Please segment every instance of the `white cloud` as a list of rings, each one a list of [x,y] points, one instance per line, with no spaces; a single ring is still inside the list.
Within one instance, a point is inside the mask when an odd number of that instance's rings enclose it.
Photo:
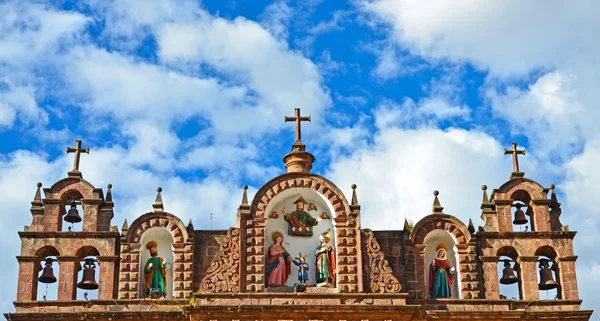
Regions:
[[[289,37],[288,27],[287,27],[291,20],[294,15],[294,9],[289,6],[286,1],[280,0],[274,2],[266,7],[264,11],[260,16],[261,24],[268,30],[269,30],[274,37],[280,40],[285,40]]]
[[[456,118],[461,119],[469,119],[470,109],[466,106],[456,106],[451,104],[443,98],[437,97],[427,97],[416,102],[407,97],[402,104],[387,100],[383,101],[373,112],[375,119],[375,128],[382,129],[399,126],[407,128],[415,128],[436,126],[439,121]]]
[[[431,128],[413,130],[390,127],[382,130],[376,134],[373,144],[357,148],[350,156],[332,159],[328,176],[349,195],[349,186],[355,182],[358,186],[358,197],[363,211],[362,226],[376,229],[401,229],[405,215],[417,220],[431,213],[431,205],[433,201],[432,190],[439,190],[441,203],[445,208],[445,212],[453,215],[468,223],[468,219],[478,217],[482,192],[479,187],[484,184],[494,187],[505,181],[510,171],[510,163],[503,159],[501,145],[493,138],[481,132],[458,129],[442,130]],[[474,219],[474,223],[481,225],[478,219]]]
[[[450,2],[441,0],[429,2],[402,0],[359,1],[359,8],[375,22],[384,24],[390,27],[390,40],[418,55],[434,61],[439,60],[448,60],[456,62],[468,61],[479,68],[489,70],[492,74],[504,76],[523,75],[536,68],[554,68],[563,61],[576,60],[598,50],[598,42],[592,41],[600,26],[594,13],[600,10],[598,2],[588,1],[575,4],[553,1],[546,2],[542,11],[537,3],[524,3],[520,1],[486,2],[475,2],[467,0]]]

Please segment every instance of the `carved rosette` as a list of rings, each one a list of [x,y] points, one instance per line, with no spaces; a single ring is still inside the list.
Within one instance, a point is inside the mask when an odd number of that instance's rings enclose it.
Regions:
[[[205,276],[201,282],[200,292],[209,293],[240,292],[240,228],[230,228],[226,236],[215,236],[216,241],[220,244],[220,250],[214,258]]]
[[[370,285],[371,292],[382,293],[399,293],[401,289],[400,281],[394,276],[389,264],[376,239],[372,230],[368,229],[364,229],[362,232],[366,239],[366,248],[369,259]]]

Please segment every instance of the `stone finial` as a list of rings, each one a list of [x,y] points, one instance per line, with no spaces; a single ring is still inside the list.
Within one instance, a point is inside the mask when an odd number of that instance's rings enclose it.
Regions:
[[[438,198],[439,193],[436,189],[433,193],[434,197],[434,201],[433,203],[432,210],[434,214],[442,214],[444,208],[442,207]]]
[[[473,223],[471,219],[469,219],[468,229],[471,234],[475,234],[475,228]]]
[[[353,191],[352,190],[352,194],[351,205],[358,205],[358,203],[356,191],[357,186],[356,184],[352,184],[351,187]]]
[[[359,211],[361,207],[358,202],[356,190],[357,186],[356,184],[352,184],[351,186],[352,190],[352,195],[350,207],[351,211],[355,211],[353,212]]]
[[[489,200],[487,192],[487,187],[486,185],[482,185],[481,190],[482,188],[483,194],[482,203],[485,203],[483,204],[489,203]]]
[[[33,207],[38,208],[43,207],[43,204],[41,198],[41,190],[42,184],[43,183],[39,182],[36,184],[37,188],[34,198],[35,199],[31,202],[32,206]]]
[[[114,201],[112,199],[112,184],[108,184],[107,187],[107,192],[105,202],[110,202]]]
[[[163,188],[159,187],[157,189],[157,196],[155,201],[153,205],[152,205],[154,209],[154,212],[160,212],[164,211],[164,208],[161,193]]]
[[[129,226],[128,227],[128,223],[127,219],[125,219],[122,227],[122,231],[127,231]]]
[[[559,209],[560,209],[561,204],[562,203],[558,202],[557,197],[555,191],[555,185],[553,184],[551,184],[549,188],[551,191],[551,202],[549,207],[554,210]]]
[[[482,210],[487,209],[492,209],[493,207],[493,206],[490,202],[488,195],[487,190],[488,187],[486,185],[482,185],[481,188],[483,192],[482,203],[480,207]]]
[[[247,193],[248,185],[244,185],[243,188],[243,195],[241,204],[244,205],[248,205],[248,200]]]

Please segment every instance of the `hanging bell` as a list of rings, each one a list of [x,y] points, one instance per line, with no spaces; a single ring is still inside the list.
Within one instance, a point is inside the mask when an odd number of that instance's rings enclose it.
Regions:
[[[549,290],[557,288],[559,284],[553,279],[553,272],[550,268],[548,259],[542,259],[541,258],[539,268],[540,266],[540,282],[538,286],[539,290]]]
[[[71,204],[71,208],[69,210],[67,214],[64,218],[65,221],[68,222],[73,223],[77,223],[82,221],[82,219],[79,215],[78,210],[77,211],[75,200],[73,200]]]
[[[504,261],[503,275],[499,282],[502,284],[508,285],[509,284],[513,284],[519,281],[518,277],[515,275],[515,271],[511,268],[510,264],[510,260],[506,259]]]
[[[529,223],[528,222],[528,221],[525,214],[523,210],[521,210],[522,205],[520,204],[516,204],[518,205],[515,205],[517,209],[515,212],[515,218],[513,222],[513,224],[517,225],[521,225]]]
[[[99,287],[95,280],[95,266],[94,259],[86,259],[84,264],[83,275],[82,279],[77,285],[78,288],[86,290],[95,290]]]
[[[39,276],[38,281],[44,283],[55,283],[57,280],[53,273],[52,262],[53,264],[54,260],[50,258],[46,258],[48,259],[45,259],[45,266],[43,269],[41,276]]]

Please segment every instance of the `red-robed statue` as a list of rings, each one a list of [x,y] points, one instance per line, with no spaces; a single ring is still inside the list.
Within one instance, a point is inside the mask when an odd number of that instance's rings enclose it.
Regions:
[[[282,245],[283,235],[277,231],[272,234],[273,243],[269,248],[267,253],[266,268],[265,272],[266,280],[266,286],[271,287],[284,286],[290,273],[290,263],[293,259]]]
[[[432,298],[447,298],[451,297],[451,290],[452,282],[455,276],[455,269],[446,257],[448,246],[445,244],[439,244],[436,249],[437,253],[430,266],[429,277],[429,293]]]

